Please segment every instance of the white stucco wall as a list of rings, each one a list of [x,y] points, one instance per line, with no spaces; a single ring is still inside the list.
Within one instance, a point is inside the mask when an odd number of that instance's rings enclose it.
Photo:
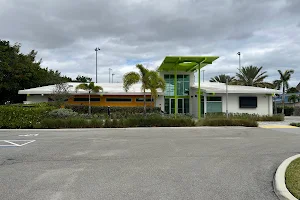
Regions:
[[[41,96],[43,95],[29,95],[31,96],[27,96],[27,101],[32,102],[30,103],[35,103],[48,102],[48,98],[47,95]]]
[[[156,101],[156,105],[154,106],[159,107],[160,107],[163,112],[164,110],[164,96],[163,95],[159,95]]]
[[[264,94],[229,94],[228,97],[228,112],[231,113],[247,113],[252,114],[267,115],[271,115],[273,114],[272,105],[272,99],[268,96]],[[244,96],[248,97],[252,96],[256,96],[257,98],[257,108],[240,108],[239,105],[239,97],[243,97]],[[222,112],[226,112],[226,94],[216,94],[216,96],[222,96]]]
[[[273,106],[272,97],[264,94],[228,94],[228,112],[231,113],[247,113],[251,114],[268,115],[273,115]],[[239,97],[242,96],[256,96],[257,98],[257,108],[240,108],[239,105]],[[198,97],[194,96],[198,94],[196,89],[192,89],[190,94],[191,100],[191,108],[190,112],[193,116],[197,117],[198,113]],[[222,98],[222,112],[226,113],[226,94],[215,94],[215,96],[221,96]]]

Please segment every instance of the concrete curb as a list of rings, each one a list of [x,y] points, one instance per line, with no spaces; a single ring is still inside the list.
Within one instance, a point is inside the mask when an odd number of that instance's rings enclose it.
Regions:
[[[283,161],[276,171],[273,183],[274,191],[280,200],[297,200],[288,190],[285,183],[285,176],[286,170],[289,164],[293,161],[298,158],[300,158],[300,154],[293,156]]]

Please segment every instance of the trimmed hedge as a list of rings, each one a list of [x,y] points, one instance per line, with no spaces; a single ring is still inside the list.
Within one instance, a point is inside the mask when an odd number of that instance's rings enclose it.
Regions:
[[[158,116],[149,116],[145,117],[132,118],[122,119],[105,119],[107,120],[100,119],[96,119],[96,118],[89,120],[81,118],[69,118],[63,119],[51,118],[43,119],[40,123],[35,125],[35,128],[47,128],[51,129],[66,128],[116,128],[139,127],[186,127],[195,126],[195,122],[192,118],[188,117],[177,117],[177,118]]]
[[[294,107],[289,106],[285,106],[284,108],[284,112],[285,116],[289,116],[293,115],[294,111]],[[282,113],[282,107],[277,107],[277,113]]]
[[[15,105],[6,105],[4,106],[0,106],[0,128],[14,129],[19,128],[32,128],[38,123],[46,116],[48,112],[56,108],[53,107],[48,105],[37,105],[33,107],[27,107],[19,105],[13,106]]]
[[[256,114],[240,113],[229,113],[229,118],[232,119],[250,119],[256,121],[282,121],[284,120],[284,116],[281,114],[271,115],[260,115]],[[207,113],[206,116],[206,118],[213,119],[217,119],[222,118],[220,119],[226,118],[226,113]]]
[[[257,121],[249,119],[236,119],[228,118],[230,119],[224,118],[214,118],[216,119],[211,118],[207,118],[198,122],[197,126],[237,126],[254,127],[258,127],[258,125]]]
[[[110,110],[112,118],[116,118],[132,116],[134,114],[143,113],[144,109],[143,107],[110,107]],[[88,113],[88,106],[82,105],[66,105],[65,108],[70,109],[78,113],[83,113],[81,114]],[[91,106],[91,110],[93,114],[107,114],[107,110],[108,108],[104,106]],[[161,111],[161,109],[157,107],[147,107],[146,110],[147,113],[160,113]]]

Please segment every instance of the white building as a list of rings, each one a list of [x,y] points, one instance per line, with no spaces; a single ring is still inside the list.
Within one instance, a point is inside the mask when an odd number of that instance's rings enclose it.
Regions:
[[[195,56],[188,57],[168,56],[158,69],[161,77],[163,77],[166,83],[166,91],[158,91],[158,97],[155,102],[155,106],[161,108],[161,110],[168,114],[179,113],[190,114],[196,117],[205,116],[205,113],[225,113],[227,109],[229,113],[246,113],[264,115],[273,115],[273,106],[272,95],[280,93],[280,91],[271,89],[246,86],[228,85],[227,90],[225,83],[200,82],[200,69],[208,64],[213,64],[211,63],[219,57]],[[91,101],[93,106],[143,106],[143,94],[141,91],[141,84],[136,84],[132,86],[128,92],[124,91],[122,83],[95,83],[95,85],[99,85],[103,87],[103,92],[98,94],[92,94]],[[18,94],[27,94],[27,103],[46,102],[50,100],[49,97],[55,89],[55,85],[41,87],[22,90]],[[79,90],[77,93],[74,88],[80,83],[67,83],[70,87],[70,93],[73,95],[65,102],[69,104],[80,105],[88,105],[88,95],[86,91]],[[151,98],[151,93],[147,89],[146,96],[147,106],[154,106],[154,103]],[[198,78],[197,85],[194,74],[198,70]]]

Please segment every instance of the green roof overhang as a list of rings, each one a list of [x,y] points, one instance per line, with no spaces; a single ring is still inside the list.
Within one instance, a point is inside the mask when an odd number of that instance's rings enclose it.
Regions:
[[[214,56],[166,56],[164,60],[160,66],[159,65],[158,71],[173,71],[176,69],[177,71],[181,71],[190,72],[194,71],[197,69],[199,69],[199,65],[200,65],[200,69],[205,66],[209,64],[213,64],[211,63],[220,57]]]

